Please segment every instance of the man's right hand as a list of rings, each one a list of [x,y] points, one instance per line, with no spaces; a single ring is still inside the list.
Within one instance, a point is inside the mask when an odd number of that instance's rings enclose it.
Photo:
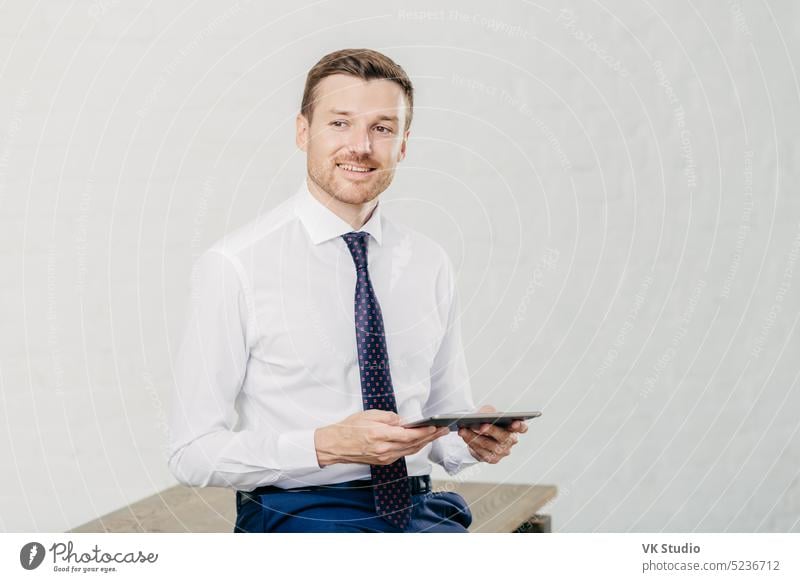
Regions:
[[[433,427],[403,428],[400,424],[400,418],[396,413],[374,409],[370,409],[350,416],[338,423],[317,429],[314,436],[319,466],[322,467],[337,463],[358,463],[374,465],[387,465],[404,456],[415,454],[432,441],[449,433],[448,427]]]

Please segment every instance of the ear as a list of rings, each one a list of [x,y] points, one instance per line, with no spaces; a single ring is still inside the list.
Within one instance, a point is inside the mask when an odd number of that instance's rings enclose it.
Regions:
[[[298,113],[296,120],[296,144],[299,149],[304,152],[307,152],[307,148],[309,133],[309,124],[305,117],[302,113]]]
[[[400,150],[398,155],[397,162],[403,161],[405,159],[407,151],[407,144],[408,138],[410,134],[410,129],[404,132],[401,144]]]

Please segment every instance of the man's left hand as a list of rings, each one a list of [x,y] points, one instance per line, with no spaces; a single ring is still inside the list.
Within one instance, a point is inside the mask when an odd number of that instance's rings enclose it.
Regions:
[[[511,425],[505,428],[490,424],[485,424],[464,428],[459,428],[458,434],[466,442],[473,457],[480,461],[496,464],[501,459],[509,455],[512,447],[518,442],[518,434],[527,432],[528,428],[524,421],[514,421]],[[496,412],[495,408],[490,405],[483,405],[476,412]]]

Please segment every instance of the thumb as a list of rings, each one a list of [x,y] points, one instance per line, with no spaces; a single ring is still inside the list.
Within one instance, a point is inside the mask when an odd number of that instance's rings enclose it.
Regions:
[[[487,404],[485,404],[478,408],[477,412],[482,413],[489,413],[496,412],[497,410],[494,406]]]

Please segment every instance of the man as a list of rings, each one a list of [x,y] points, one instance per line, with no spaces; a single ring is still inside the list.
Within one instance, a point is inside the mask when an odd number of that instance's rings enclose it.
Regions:
[[[437,243],[387,218],[377,198],[392,182],[396,165],[405,158],[413,107],[413,87],[404,70],[386,56],[372,50],[352,49],[326,55],[310,70],[296,124],[296,143],[307,157],[307,177],[292,198],[218,242],[198,259],[193,272],[193,294],[186,331],[176,361],[176,391],[172,415],[170,470],[185,485],[229,487],[237,489],[237,532],[274,531],[466,531],[472,517],[462,497],[452,492],[430,493],[430,459],[452,474],[477,461],[495,463],[505,457],[527,426],[521,421],[506,429],[488,425],[451,433],[445,428],[402,428],[401,423],[432,414],[474,411],[461,340],[452,263]]]

